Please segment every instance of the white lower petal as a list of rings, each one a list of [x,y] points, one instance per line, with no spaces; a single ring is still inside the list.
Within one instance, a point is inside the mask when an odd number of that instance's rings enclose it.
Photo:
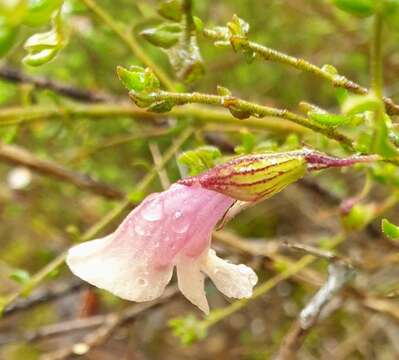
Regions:
[[[176,267],[177,269],[178,286],[183,295],[192,303],[205,313],[208,314],[209,312],[209,307],[204,288],[204,280],[205,276],[200,270],[200,264],[198,260],[194,260],[188,257],[182,256],[177,263]]]
[[[248,298],[252,296],[253,288],[256,284],[258,280],[257,276],[253,270],[245,265],[242,264],[238,265],[232,264],[218,257],[214,250],[210,249],[208,255],[203,257],[201,266],[201,270],[205,272],[210,277],[217,288],[224,294],[229,297],[236,298]]]
[[[173,271],[173,265],[159,269],[154,269],[150,267],[145,258],[136,256],[122,247],[113,245],[113,234],[103,238],[86,242],[73,247],[69,250],[66,261],[68,266],[75,275],[95,286],[109,291],[118,296],[124,299],[139,302],[152,300],[160,296],[171,279]]]

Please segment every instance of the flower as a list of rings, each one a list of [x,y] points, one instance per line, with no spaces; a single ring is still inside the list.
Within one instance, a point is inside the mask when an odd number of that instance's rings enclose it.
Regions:
[[[228,297],[239,298],[249,298],[252,294],[252,290],[258,278],[252,269],[242,264],[234,265],[218,257],[214,250],[210,249],[211,234],[215,226],[234,202],[232,198],[196,185],[189,186],[174,184],[166,191],[150,195],[126,217],[115,232],[103,238],[82,243],[70,249],[67,256],[67,264],[73,273],[84,280],[100,288],[105,289],[124,299],[140,302],[152,300],[160,296],[171,278],[176,265],[178,285],[180,290],[186,298],[206,313],[210,312],[204,289],[205,274],[210,277],[218,289]]]

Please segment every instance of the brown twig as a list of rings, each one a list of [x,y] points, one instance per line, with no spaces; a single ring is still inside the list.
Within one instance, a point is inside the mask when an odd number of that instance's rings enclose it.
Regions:
[[[106,315],[104,315],[102,319],[99,318],[96,320],[97,324],[101,325],[98,329],[86,335],[81,342],[73,344],[71,347],[66,347],[49,354],[42,356],[41,360],[58,360],[65,359],[73,355],[82,355],[86,354],[94,348],[102,344],[109,339],[116,330],[121,326],[134,319],[142,313],[156,306],[160,306],[175,296],[178,292],[177,287],[171,285],[159,299],[146,303],[136,304],[119,313],[113,313]],[[93,322],[89,322],[91,318],[84,319],[90,323],[90,327],[93,326]],[[68,331],[64,326],[63,332]],[[82,330],[82,322],[80,328]]]
[[[71,183],[82,189],[88,190],[99,195],[112,199],[124,199],[124,192],[114,188],[109,185],[93,179],[87,175],[75,172],[61,166],[53,161],[40,159],[25,149],[15,145],[0,143],[0,161],[7,162],[16,165],[21,165],[31,169],[36,172],[56,178],[62,181]]]
[[[335,296],[344,286],[350,277],[351,271],[346,265],[341,263],[338,261],[330,262],[329,269],[329,275],[327,280],[301,312],[298,319],[294,323],[282,343],[275,359],[278,360],[292,360],[297,358],[298,351],[300,350],[306,337],[309,333],[317,324],[322,312]]]
[[[6,67],[2,67],[0,70],[0,78],[4,80],[16,83],[24,83],[31,84],[40,89],[47,89],[68,97],[78,101],[91,102],[100,102],[112,100],[112,97],[103,93],[87,90],[82,89],[45,78],[41,77],[35,77],[24,74],[22,71],[12,68]]]
[[[53,287],[44,289],[40,289],[36,291],[27,298],[20,298],[14,303],[4,309],[2,316],[4,318],[14,314],[20,311],[28,310],[34,306],[47,302],[53,301],[70,294],[79,291],[86,284],[81,281],[76,279],[74,279],[67,283],[57,285]]]

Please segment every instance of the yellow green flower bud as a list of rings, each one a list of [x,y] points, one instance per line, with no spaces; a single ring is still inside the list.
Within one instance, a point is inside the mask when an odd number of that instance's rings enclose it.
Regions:
[[[247,201],[259,201],[270,197],[284,189],[285,187],[303,177],[307,168],[306,151],[291,151],[293,152],[275,153],[257,154],[239,157],[217,166],[210,170],[197,176],[181,180],[180,183],[187,185],[193,185],[198,184],[207,189],[219,192],[238,200]]]

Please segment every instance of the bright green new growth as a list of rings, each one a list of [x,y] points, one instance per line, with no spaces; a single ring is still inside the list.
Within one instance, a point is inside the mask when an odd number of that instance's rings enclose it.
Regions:
[[[399,240],[399,227],[396,225],[395,225],[386,219],[382,219],[381,225],[382,227],[382,232],[388,237],[393,240]]]
[[[178,162],[188,167],[188,174],[191,176],[197,175],[211,168],[216,165],[216,160],[220,158],[222,154],[218,148],[213,146],[201,146],[194,150],[187,151],[179,155]]]

